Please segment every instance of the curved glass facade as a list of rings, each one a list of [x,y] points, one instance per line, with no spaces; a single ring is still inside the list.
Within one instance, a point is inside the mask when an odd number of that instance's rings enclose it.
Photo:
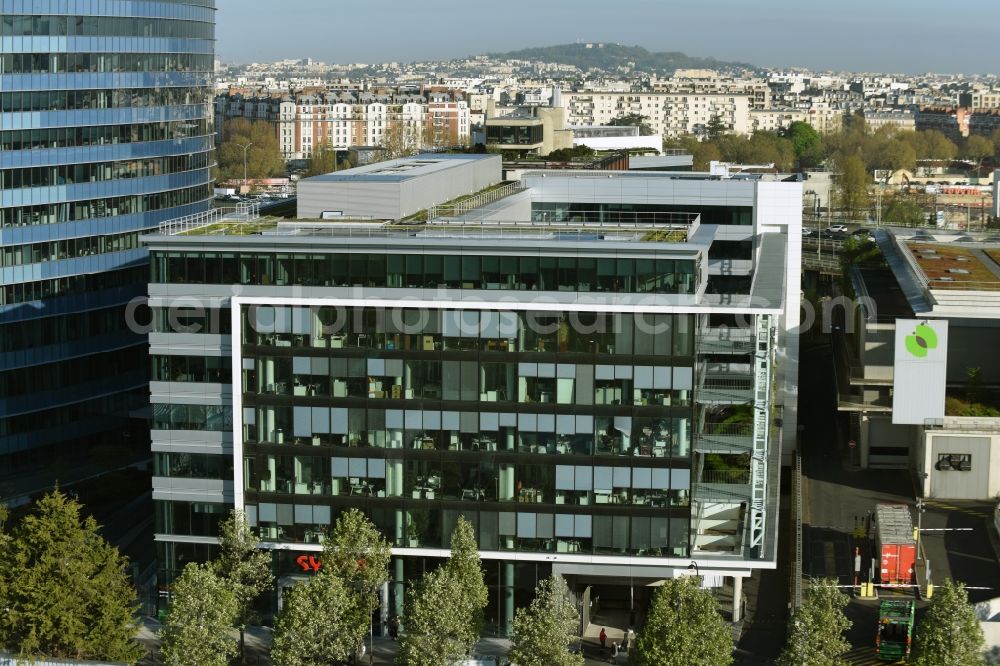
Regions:
[[[147,292],[148,256],[137,237],[167,220],[206,210],[211,205],[214,150],[211,104],[216,0],[0,0],[0,205],[0,476],[61,459],[68,463],[86,455],[93,445],[143,447],[149,438],[133,430],[130,414],[148,404],[146,336],[128,329],[126,304]]]

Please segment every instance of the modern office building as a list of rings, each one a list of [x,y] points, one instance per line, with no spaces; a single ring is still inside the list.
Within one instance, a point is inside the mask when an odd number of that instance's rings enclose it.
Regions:
[[[129,436],[129,414],[148,405],[148,364],[145,335],[127,327],[130,300],[144,295],[148,281],[148,251],[139,244],[139,235],[170,219],[207,210],[212,195],[210,169],[213,158],[211,90],[214,50],[214,0],[78,0],[71,2],[0,0],[0,475],[23,471],[34,464],[83,461],[92,445],[144,447],[145,436]]]
[[[854,438],[857,463],[864,467],[910,468],[920,481],[924,497],[988,500],[1000,493],[1000,359],[988,352],[1000,336],[1000,241],[996,236],[958,234],[899,229],[880,231],[876,238],[888,267],[853,269],[850,280],[858,297],[856,309],[848,308],[845,344],[838,346],[843,372],[837,374],[849,383],[840,387],[840,410],[851,414],[851,431],[843,436]],[[913,366],[920,372],[916,378],[910,373]]]
[[[186,562],[210,554],[218,521],[233,506],[243,507],[274,555],[280,588],[308,575],[303,556],[317,556],[323,531],[347,507],[361,507],[393,544],[392,582],[383,590],[383,612],[402,612],[403,588],[448,553],[451,529],[461,515],[475,525],[490,591],[489,619],[499,631],[509,631],[515,606],[526,604],[537,580],[555,570],[565,575],[581,602],[592,596],[641,603],[654,582],[686,573],[693,561],[710,586],[729,578],[735,587],[755,569],[775,567],[782,427],[795,433],[801,184],[682,173],[546,171],[526,173],[507,197],[420,225],[326,222],[236,223],[143,237],[152,253],[151,305],[158,328],[152,335],[156,528],[162,582],[168,584]]]

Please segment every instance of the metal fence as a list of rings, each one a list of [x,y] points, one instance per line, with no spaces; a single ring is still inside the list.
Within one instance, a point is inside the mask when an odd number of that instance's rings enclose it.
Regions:
[[[511,182],[497,188],[477,194],[469,198],[453,204],[430,207],[427,212],[427,220],[432,221],[442,218],[457,217],[527,189],[518,182]]]
[[[231,222],[235,223],[252,221],[260,218],[260,202],[241,202],[234,207],[214,208],[198,213],[166,221],[160,225],[159,232],[164,235],[176,235],[186,233],[196,229],[214,224]]]
[[[803,509],[802,494],[802,463],[800,454],[796,451],[794,455],[794,462],[792,472],[792,488],[793,540],[794,550],[793,555],[791,583],[791,596],[792,610],[800,608],[803,600],[802,589],[803,525],[802,513]]]

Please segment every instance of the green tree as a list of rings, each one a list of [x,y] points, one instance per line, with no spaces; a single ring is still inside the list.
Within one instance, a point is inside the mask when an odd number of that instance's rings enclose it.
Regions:
[[[634,653],[629,656],[639,666],[727,666],[732,663],[733,640],[731,630],[718,611],[716,601],[709,592],[699,587],[699,579],[693,576],[666,580],[654,595],[648,614],[646,625],[637,639]]]
[[[954,159],[958,154],[958,149],[956,145],[941,132],[937,130],[928,130],[917,133],[920,138],[922,151],[918,149],[918,158],[925,159],[932,159],[947,160]]]
[[[582,655],[571,652],[569,646],[577,639],[580,619],[575,602],[563,578],[556,573],[540,582],[535,589],[534,598],[529,606],[517,611],[513,624],[512,648],[508,656],[511,661],[519,666],[581,666],[584,662]]]
[[[778,661],[778,666],[799,666],[803,664],[814,666],[841,666],[849,663],[839,657],[850,648],[850,644],[842,635],[851,625],[843,611],[849,602],[848,597],[837,588],[835,580],[821,580],[809,587],[801,607],[795,610],[790,621],[786,645]]]
[[[869,203],[868,188],[868,176],[864,163],[859,155],[853,154],[846,156],[838,156],[836,163],[837,167],[841,173],[836,184],[836,193],[840,207],[854,215],[868,208]]]
[[[930,604],[922,621],[917,624],[913,653],[915,666],[978,666],[985,663],[983,655],[985,648],[984,636],[974,609],[969,603],[964,584],[946,578],[941,586],[936,587]]]
[[[463,631],[463,621],[451,607],[455,600],[461,598],[464,592],[459,581],[442,566],[426,574],[408,594],[406,613],[404,621],[405,632],[400,641],[397,663],[404,666],[449,666],[465,657],[471,647]]]
[[[471,523],[460,516],[451,535],[451,557],[446,565],[449,571],[460,583],[463,593],[456,606],[459,616],[465,620],[464,634],[469,638],[469,651],[478,640],[485,623],[485,609],[488,602],[488,589],[485,582],[474,529]]]
[[[314,149],[308,163],[307,170],[305,176],[309,177],[321,175],[333,172],[337,170],[337,152],[329,142],[325,142]]]
[[[217,574],[228,584],[237,601],[236,626],[240,633],[240,650],[241,658],[245,653],[245,627],[256,619],[256,614],[253,609],[254,602],[261,594],[273,586],[273,576],[271,570],[271,557],[269,552],[259,548],[259,541],[251,529],[242,510],[233,510],[227,519],[220,524],[220,554],[213,563]]]
[[[784,137],[791,141],[796,158],[801,168],[813,167],[819,164],[825,156],[823,142],[818,132],[808,123],[800,121],[794,121],[783,133]]]
[[[246,152],[246,174],[248,179],[258,179],[282,176],[286,171],[273,125],[263,121],[253,122],[240,118],[228,121],[224,124],[222,141],[217,148],[217,156],[220,179],[225,180],[242,180],[244,176],[244,146],[251,144]]]
[[[357,584],[373,610],[378,604],[377,593],[373,592],[388,580],[388,567],[391,556],[391,547],[376,526],[359,509],[350,509],[338,517],[323,544],[322,570],[338,577],[347,585]]]
[[[962,150],[962,156],[976,163],[977,167],[977,175],[984,159],[994,155],[995,148],[991,140],[985,137],[977,135],[971,135],[966,140]]]
[[[682,150],[692,155],[693,161],[693,170],[698,171],[708,171],[711,161],[722,161],[722,155],[716,143],[708,139],[701,141],[692,135],[680,136],[682,137],[663,139],[663,150]]]
[[[893,198],[889,203],[882,216],[885,222],[892,225],[905,226],[924,226],[926,222],[923,206],[914,198],[910,196],[900,195]]]
[[[9,539],[1,539],[0,584],[4,612],[0,614],[0,642],[6,649],[25,655],[135,663],[145,652],[135,639],[139,627],[134,615],[137,608],[136,594],[126,574],[128,560],[102,538],[97,522],[91,517],[82,517],[79,503],[57,490],[37,500],[32,512],[21,520],[11,532]]]
[[[166,621],[160,633],[162,641],[161,652],[167,666],[226,666],[230,658],[237,654],[237,643],[231,632],[238,613],[238,601],[228,582],[216,575],[211,564],[189,563],[171,588],[171,602]]]
[[[635,113],[631,113],[613,119],[607,123],[611,126],[634,126],[639,128],[639,134],[643,136],[649,136],[655,134],[649,122],[649,117]]]
[[[884,152],[884,168],[890,169],[896,171],[903,169],[910,171],[914,171],[916,164],[916,153],[913,147],[907,142],[900,140],[891,140],[886,146]]]
[[[377,161],[385,161],[418,154],[421,145],[422,135],[421,128],[414,123],[400,120],[390,121],[388,126],[383,133],[374,156]]]
[[[322,568],[313,578],[285,591],[282,609],[275,623],[271,652],[272,662],[284,666],[320,666],[347,661],[361,644],[355,627],[368,625],[368,615],[358,604],[358,598],[332,571]]]
[[[409,596],[405,621],[406,632],[401,641],[398,662],[410,666],[447,666],[467,656],[479,638],[484,622],[484,611],[488,601],[488,590],[485,584],[474,531],[470,523],[460,516],[452,533],[451,558],[437,569],[427,574]]]
[[[722,119],[718,114],[713,114],[709,121],[705,126],[705,136],[710,140],[715,140],[726,134],[731,129]]]

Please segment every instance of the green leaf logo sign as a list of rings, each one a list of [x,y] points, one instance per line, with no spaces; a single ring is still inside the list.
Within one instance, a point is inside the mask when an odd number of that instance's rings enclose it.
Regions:
[[[928,355],[929,351],[937,348],[938,344],[938,338],[936,332],[928,324],[920,324],[915,329],[913,334],[905,338],[905,345],[910,354],[917,358],[924,358]]]

